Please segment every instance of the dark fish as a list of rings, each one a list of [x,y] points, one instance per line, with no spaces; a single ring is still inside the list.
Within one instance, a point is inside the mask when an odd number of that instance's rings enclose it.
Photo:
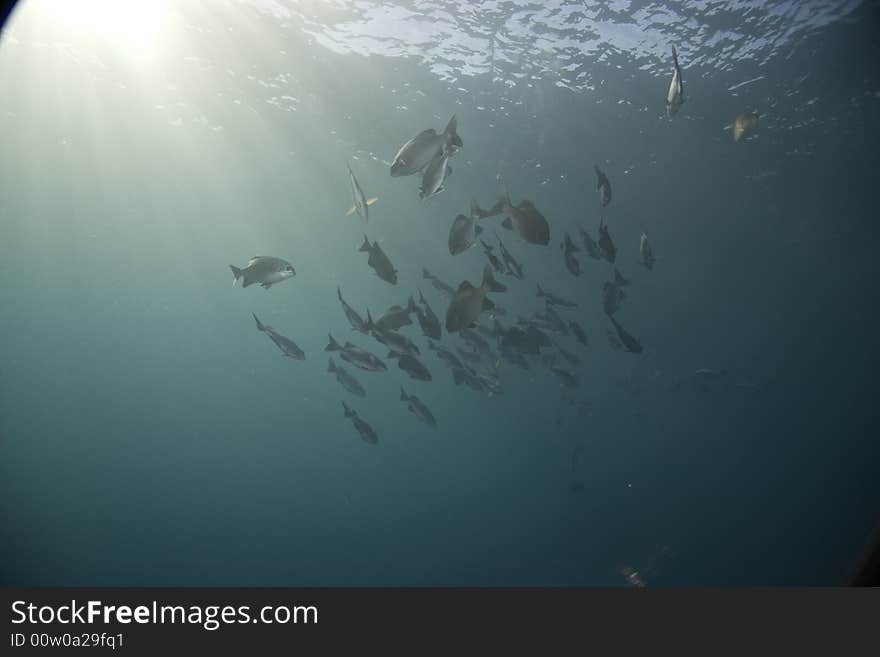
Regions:
[[[493,278],[491,267],[487,264],[484,269],[482,282],[479,287],[474,287],[469,281],[463,281],[460,285],[448,307],[446,315],[446,332],[455,332],[475,324],[480,314],[487,306],[484,302],[488,300],[486,296],[487,292],[498,285]]]
[[[612,196],[610,181],[604,172],[596,165],[594,166],[597,178],[597,188],[599,192],[601,206],[606,206],[611,202]]]
[[[577,375],[563,368],[557,366],[553,366],[549,368],[562,382],[565,387],[570,388],[575,388],[579,387],[579,379]]]
[[[582,228],[580,228],[580,232],[584,247],[589,257],[598,260],[602,258],[598,243]]]
[[[588,339],[586,334],[584,330],[579,323],[574,320],[568,320],[568,325],[578,341],[580,343],[584,346],[588,346]]]
[[[329,334],[329,342],[324,351],[339,351],[342,359],[363,370],[373,372],[386,370],[387,366],[376,356],[348,342],[347,341],[343,347]]]
[[[420,326],[424,335],[434,339],[440,339],[442,335],[442,330],[440,322],[438,318],[430,307],[419,289],[420,303],[425,309],[417,307],[415,309]]]
[[[576,367],[580,364],[580,358],[575,354],[565,349],[559,344],[554,342],[554,344],[558,352],[571,366]]]
[[[479,239],[485,254],[494,271],[498,273],[503,273],[504,267],[501,262],[494,253],[494,248],[481,239]]]
[[[420,421],[434,428],[437,423],[432,413],[427,407],[417,396],[406,393],[401,385],[400,392],[400,400],[406,402],[408,406],[408,410],[414,414]]]
[[[346,390],[359,397],[364,397],[366,392],[362,385],[349,373],[343,368],[335,364],[332,356],[329,360],[328,369],[327,371],[334,374],[337,380]]]
[[[566,232],[564,235],[564,240],[561,244],[561,248],[563,253],[566,267],[573,276],[579,276],[581,272],[580,264],[574,254],[580,250],[572,241],[570,235]]]
[[[376,322],[376,326],[382,330],[389,330],[394,331],[398,330],[404,326],[411,325],[410,314],[417,312],[416,305],[411,295],[406,307],[395,305],[389,308]]]
[[[529,365],[527,360],[518,349],[507,346],[501,348],[501,355],[504,360],[523,369],[529,369]]]
[[[362,440],[371,444],[378,444],[378,435],[371,425],[361,418],[354,410],[350,409],[344,401],[341,402],[344,408],[344,417],[351,419],[354,426],[358,432]]]
[[[483,383],[473,370],[465,366],[464,367],[452,369],[453,380],[456,386],[460,385],[463,383],[476,392],[483,392],[484,388]]]
[[[362,252],[369,252],[368,265],[374,269],[379,278],[393,285],[397,284],[397,271],[393,266],[389,259],[377,241],[371,245],[366,235],[364,235],[364,242],[358,250]]]
[[[541,341],[540,336],[529,330],[531,327],[522,328],[522,326],[514,325],[506,329],[496,320],[495,323],[495,331],[500,337],[500,341],[502,353],[506,350],[514,350],[520,354],[531,354],[536,355],[540,353]]]
[[[639,249],[640,257],[640,261],[648,270],[652,270],[655,262],[655,258],[646,234],[643,232],[640,239],[640,245]]]
[[[481,362],[481,355],[479,351],[475,349],[469,350],[464,349],[460,347],[456,347],[455,349],[464,360],[472,364],[477,364]]]
[[[397,332],[379,327],[372,319],[369,310],[367,310],[367,327],[371,334],[375,339],[388,347],[391,351],[414,356],[420,353],[418,347],[407,337]]]
[[[281,351],[283,356],[293,358],[299,360],[305,360],[305,353],[297,346],[295,342],[277,332],[270,326],[262,324],[255,314],[252,314],[255,320],[257,329],[261,332],[265,332],[273,342]]]
[[[543,215],[530,200],[524,200],[514,207],[506,192],[499,202],[498,206],[508,217],[501,223],[504,228],[515,231],[524,241],[538,245],[549,245],[550,237],[549,223]]]
[[[604,259],[611,263],[614,263],[616,258],[616,249],[610,236],[607,226],[605,226],[603,221],[600,220],[599,233],[599,238],[598,242],[600,253]]]
[[[229,266],[234,276],[233,285],[241,278],[243,289],[255,283],[267,290],[273,285],[295,276],[295,271],[292,265],[285,260],[279,258],[266,256],[253,256],[244,268],[239,268],[229,264]]]
[[[571,309],[577,307],[576,303],[564,299],[542,289],[539,283],[537,286],[537,296],[540,297],[545,298],[547,304]]]
[[[521,280],[523,277],[523,267],[512,255],[508,250],[496,232],[496,237],[500,248],[502,259],[506,268],[506,273],[512,275],[516,278]]]
[[[396,154],[391,165],[391,176],[396,177],[410,175],[420,172],[429,164],[440,151],[446,149],[450,154],[463,147],[463,143],[457,132],[457,119],[454,114],[450,119],[443,133],[438,134],[433,128],[423,131],[405,143]]]
[[[470,216],[465,216],[461,214],[457,215],[450,229],[448,239],[448,248],[451,255],[457,255],[472,247],[475,243],[478,235],[482,234],[482,228],[476,223],[482,213],[475,201],[472,199]]]
[[[611,315],[609,317],[616,331],[618,338],[627,351],[634,353],[641,353],[643,349],[639,341],[625,330]]]
[[[429,280],[434,288],[446,294],[452,298],[455,294],[455,290],[450,286],[432,274],[425,268],[423,268],[423,278]]]
[[[455,368],[463,369],[464,365],[461,360],[450,351],[442,346],[438,346],[433,342],[429,340],[429,349],[437,353],[438,357],[447,363],[450,367]]]
[[[340,287],[338,285],[337,289],[339,301],[341,302],[344,312],[353,329],[363,333],[367,333],[365,321],[361,317],[343,298]]]
[[[425,381],[431,381],[432,377],[428,369],[414,356],[407,353],[403,353],[392,350],[388,355],[388,358],[397,359],[399,368],[407,373],[410,378]]]

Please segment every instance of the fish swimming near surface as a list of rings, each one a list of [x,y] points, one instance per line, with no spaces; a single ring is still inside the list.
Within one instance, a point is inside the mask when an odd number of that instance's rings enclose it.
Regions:
[[[561,248],[563,253],[566,268],[572,275],[578,277],[581,273],[580,264],[574,254],[581,250],[572,242],[570,235],[566,232],[564,235],[564,240],[561,244]]]
[[[244,268],[229,265],[234,277],[233,286],[241,279],[243,289],[254,283],[260,284],[267,291],[271,286],[295,276],[294,267],[287,261],[279,258],[267,256],[253,256]]]
[[[445,323],[447,332],[455,332],[473,325],[477,322],[480,314],[488,306],[484,302],[488,300],[486,294],[497,285],[492,274],[492,268],[487,264],[484,269],[482,283],[477,288],[467,281],[462,282],[452,299],[447,310]]]
[[[417,307],[411,295],[405,308],[398,305],[391,306],[376,322],[376,326],[383,330],[397,331],[404,326],[411,325],[412,321],[410,315],[417,312]]]
[[[515,231],[520,238],[529,243],[539,245],[548,245],[550,240],[550,230],[548,221],[531,200],[524,200],[514,206],[511,201],[509,196],[506,192],[495,206],[507,216],[501,224],[505,229]]]
[[[609,315],[609,317],[614,327],[621,344],[622,344],[627,351],[634,353],[641,353],[643,350],[642,346],[638,340],[630,334],[616,321],[614,317]]]
[[[378,435],[371,425],[361,418],[356,411],[350,409],[344,401],[341,402],[344,408],[344,417],[352,420],[354,426],[358,432],[362,440],[370,444],[377,444],[379,441]]]
[[[340,366],[336,365],[332,357],[330,357],[327,371],[335,375],[338,382],[349,392],[359,397],[365,397],[366,392],[362,385],[348,372]]]
[[[345,314],[353,329],[363,333],[367,333],[366,324],[359,314],[345,301],[341,293],[341,289],[338,285],[337,289],[338,297],[342,305]]]
[[[475,201],[472,201],[470,217],[461,214],[457,215],[450,229],[448,239],[448,248],[451,255],[457,255],[471,248],[476,242],[477,237],[482,233],[482,228],[477,223],[479,217],[479,209]]]
[[[617,251],[606,225],[605,225],[603,220],[600,220],[598,245],[600,253],[603,259],[613,264],[616,259],[616,255]]]
[[[399,368],[408,374],[410,378],[423,381],[431,381],[432,377],[429,370],[413,355],[406,353],[402,353],[392,350],[388,355],[389,358],[397,360]]]
[[[606,174],[596,165],[594,165],[595,172],[597,177],[597,187],[599,194],[601,207],[605,207],[610,203],[612,198],[612,192],[610,182]]]
[[[572,319],[568,320],[568,325],[577,340],[581,345],[586,346],[588,345],[588,339],[586,333],[579,323]]]
[[[434,288],[446,294],[450,297],[454,296],[455,290],[449,285],[432,274],[424,267],[422,272],[423,278],[429,280]]]
[[[669,85],[666,97],[666,102],[667,116],[671,118],[677,113],[685,99],[683,96],[683,81],[675,45],[672,46],[673,68],[673,75]]]
[[[401,385],[400,392],[400,401],[407,403],[409,411],[413,413],[420,421],[432,427],[436,427],[437,423],[435,418],[428,408],[417,396],[406,393]]]
[[[649,270],[652,270],[655,263],[655,258],[650,244],[646,235],[643,231],[640,238],[640,242],[639,251],[641,264]]]
[[[342,359],[359,368],[365,371],[375,372],[387,370],[387,367],[383,361],[373,354],[346,341],[344,346],[339,344],[331,335],[328,335],[329,341],[324,350],[330,352],[339,351]]]
[[[369,206],[376,202],[379,198],[373,198],[367,199],[360,185],[352,172],[350,165],[347,164],[353,198],[353,205],[345,214],[350,215],[356,212],[366,223],[369,218]]]
[[[258,331],[266,333],[272,341],[281,351],[283,356],[292,358],[298,360],[305,360],[305,353],[297,346],[295,342],[277,332],[272,327],[263,324],[254,313],[252,313]]]
[[[537,296],[545,299],[547,304],[571,309],[577,307],[577,303],[564,299],[550,292],[546,291],[537,283]]]
[[[438,340],[442,337],[442,328],[438,318],[425,299],[419,288],[419,302],[422,307],[416,306],[415,310],[419,324],[424,335],[433,339]]]
[[[419,192],[419,198],[424,199],[429,198],[438,194],[445,190],[445,181],[453,172],[452,168],[449,164],[450,154],[445,150],[441,150],[431,161],[425,169],[423,174]]]
[[[368,265],[375,271],[379,278],[393,285],[397,285],[397,271],[393,266],[389,258],[384,252],[378,242],[375,242],[371,245],[366,235],[364,235],[364,243],[359,247],[359,251],[368,253]]]
[[[442,149],[451,154],[464,146],[457,132],[457,119],[454,114],[450,119],[443,133],[438,134],[433,128],[425,130],[408,141],[399,149],[392,162],[390,170],[392,177],[397,177],[411,175],[421,172],[435,157]]]
[[[759,120],[759,116],[757,112],[747,112],[737,116],[734,121],[733,128],[733,138],[736,143],[756,130]]]
[[[602,257],[598,244],[587,231],[580,227],[580,232],[586,253],[591,258],[598,260]]]

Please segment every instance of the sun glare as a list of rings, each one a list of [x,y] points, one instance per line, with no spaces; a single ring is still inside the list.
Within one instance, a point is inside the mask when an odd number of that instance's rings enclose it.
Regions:
[[[77,37],[91,38],[111,43],[128,54],[141,56],[150,54],[157,47],[162,26],[164,9],[162,0],[26,0],[23,6],[28,7],[33,2],[45,18],[49,19],[63,29],[71,31]]]

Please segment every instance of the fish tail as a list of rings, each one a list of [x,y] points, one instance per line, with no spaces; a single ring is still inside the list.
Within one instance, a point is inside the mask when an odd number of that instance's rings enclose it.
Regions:
[[[400,388],[400,401],[409,401],[409,397],[405,392],[402,386]]]
[[[343,349],[336,340],[331,336],[333,335],[328,333],[329,342],[328,343],[324,350],[327,351],[340,351]]]
[[[361,252],[369,252],[371,249],[370,243],[365,233],[364,236],[364,241],[362,245],[357,249]]]
[[[463,147],[463,142],[457,132],[457,116],[453,114],[448,123],[444,131],[447,138],[447,143],[456,147],[459,148]]]
[[[265,325],[261,323],[257,316],[253,312],[252,314],[256,322],[256,326],[257,330],[261,331],[261,332],[266,330],[266,329]]]
[[[243,275],[243,271],[239,268],[232,265],[229,265],[234,277],[233,287],[237,282]]]

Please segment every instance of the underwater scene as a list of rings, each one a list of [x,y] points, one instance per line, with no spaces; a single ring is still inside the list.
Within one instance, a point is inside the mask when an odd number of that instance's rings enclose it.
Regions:
[[[20,586],[669,586],[837,585],[847,578],[880,520],[877,310],[880,274],[877,192],[880,171],[880,3],[843,0],[686,1],[194,0],[23,0],[12,9],[0,37],[0,582]]]

